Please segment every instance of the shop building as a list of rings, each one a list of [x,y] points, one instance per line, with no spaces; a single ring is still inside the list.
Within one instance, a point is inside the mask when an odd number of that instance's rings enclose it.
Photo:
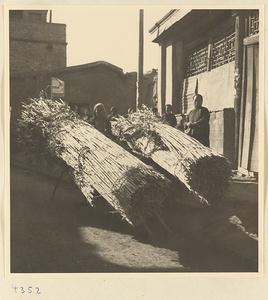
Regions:
[[[203,105],[209,109],[211,115],[210,122],[210,147],[223,154],[233,163],[234,168],[238,168],[243,173],[253,173],[258,171],[258,119],[259,87],[258,83],[259,57],[259,10],[183,10],[173,9],[153,26],[150,31],[153,37],[153,42],[158,43],[161,50],[158,73],[158,105],[159,111],[163,112],[166,104],[172,104],[174,113],[187,115],[194,107],[193,96],[197,93],[201,94],[204,100]]]

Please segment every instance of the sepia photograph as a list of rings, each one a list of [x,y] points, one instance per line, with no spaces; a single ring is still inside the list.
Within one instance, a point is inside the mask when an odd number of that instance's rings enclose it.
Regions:
[[[261,141],[263,137],[263,97],[260,59],[263,52],[261,9],[247,6],[236,8],[209,8],[153,6],[54,6],[42,8],[25,6],[6,8],[8,73],[9,176],[8,225],[8,244],[6,267],[9,276],[31,274],[143,274],[227,275],[246,274],[250,276],[261,274],[263,267],[262,217],[264,205],[263,192],[263,171],[264,159]]]

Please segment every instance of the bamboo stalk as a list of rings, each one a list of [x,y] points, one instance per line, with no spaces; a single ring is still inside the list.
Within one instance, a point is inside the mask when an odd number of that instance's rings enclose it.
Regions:
[[[155,211],[154,210],[154,214],[159,221],[170,235],[171,231],[172,233],[172,231],[168,226],[166,223],[159,214]]]
[[[61,173],[54,188],[51,199],[52,202],[54,199],[55,194],[60,182],[65,171],[66,170],[62,169]]]

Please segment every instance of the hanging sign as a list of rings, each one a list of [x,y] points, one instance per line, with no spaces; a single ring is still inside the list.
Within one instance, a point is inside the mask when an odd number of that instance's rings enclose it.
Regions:
[[[64,81],[61,80],[57,78],[52,77],[51,80],[51,96],[58,97],[64,97],[65,95],[65,85]]]

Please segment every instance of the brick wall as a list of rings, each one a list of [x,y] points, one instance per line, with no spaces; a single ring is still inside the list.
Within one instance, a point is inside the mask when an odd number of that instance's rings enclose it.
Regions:
[[[94,66],[80,66],[67,68],[61,72],[55,73],[55,77],[59,78],[65,82],[65,100],[70,103],[84,103],[88,104],[91,113],[94,105],[100,102],[104,104],[108,112],[112,106],[116,106],[118,110],[119,114],[126,114],[129,107],[135,107],[136,99],[136,72],[124,74],[121,69],[112,67],[105,64],[101,64]]]
[[[214,111],[210,113],[210,147],[214,150],[221,154],[224,154],[229,160],[232,164],[234,161],[234,141],[235,123],[234,108],[226,108],[218,111]]]
[[[20,73],[38,71],[51,71],[57,69],[66,67],[66,25],[62,24],[35,22],[28,22],[24,20],[10,20],[10,69],[11,75]]]

